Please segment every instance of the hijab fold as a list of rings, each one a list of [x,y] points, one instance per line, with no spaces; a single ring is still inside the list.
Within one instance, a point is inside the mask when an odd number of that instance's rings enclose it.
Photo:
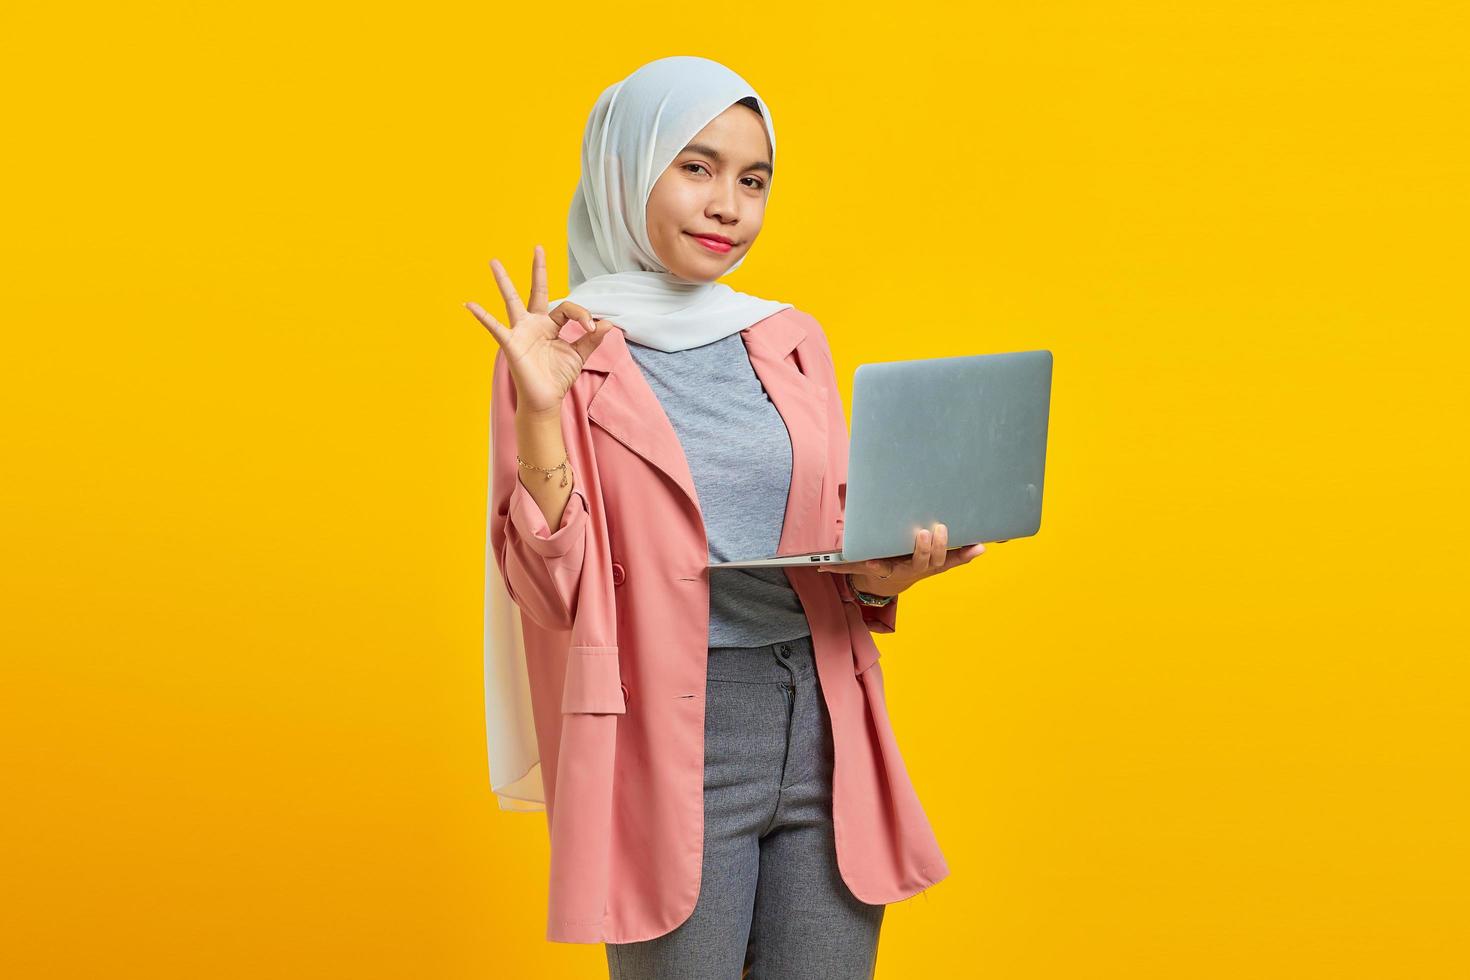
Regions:
[[[722,283],[688,281],[672,273],[655,254],[647,230],[646,209],[653,186],[691,139],[720,114],[745,97],[755,97],[770,143],[774,165],[775,135],[768,106],[744,79],[718,62],[696,56],[673,56],[652,61],[602,91],[587,120],[583,138],[581,176],[568,212],[569,295],[549,302],[548,310],[570,300],[623,330],[627,340],[668,353],[718,341],[792,305],[739,292]],[[487,524],[484,627],[486,720],[492,788],[504,810],[545,810],[521,624],[490,545]],[[491,474],[496,450],[491,429]],[[743,264],[743,255],[726,273]]]

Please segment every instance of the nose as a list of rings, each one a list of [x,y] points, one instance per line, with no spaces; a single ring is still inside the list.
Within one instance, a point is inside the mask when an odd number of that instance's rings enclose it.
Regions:
[[[735,216],[737,209],[735,203],[735,189],[723,183],[717,183],[711,193],[711,198],[706,209],[706,215],[723,223],[728,219]],[[733,234],[726,236],[734,238]]]

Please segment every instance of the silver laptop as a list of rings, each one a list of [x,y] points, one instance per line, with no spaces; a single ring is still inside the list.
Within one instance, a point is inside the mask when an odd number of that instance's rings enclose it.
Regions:
[[[862,364],[855,370],[848,482],[841,550],[712,562],[710,568],[760,567],[852,562],[913,555],[917,531],[940,521],[948,526],[948,549],[1035,535],[1040,525],[1053,357],[1049,350],[1029,351]]]

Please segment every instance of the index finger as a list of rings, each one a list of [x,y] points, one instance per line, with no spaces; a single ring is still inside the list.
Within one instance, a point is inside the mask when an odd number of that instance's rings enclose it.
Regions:
[[[558,327],[564,326],[566,322],[574,319],[583,324],[589,333],[596,330],[595,319],[586,308],[569,300],[562,302],[548,314]]]

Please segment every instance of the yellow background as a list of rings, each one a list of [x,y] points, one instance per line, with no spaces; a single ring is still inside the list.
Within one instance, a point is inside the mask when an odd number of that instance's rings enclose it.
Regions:
[[[845,398],[859,362],[1049,347],[1056,359],[1043,529],[907,592],[897,634],[880,638],[893,715],[913,776],[953,868],[950,879],[887,912],[878,976],[1036,978],[1456,978],[1470,975],[1466,621],[1466,12],[1458,3],[908,5],[903,15],[842,5],[119,5],[7,7],[0,30],[5,88],[4,357],[0,357],[4,806],[1,975],[20,978],[444,978],[605,976],[602,947],[545,943],[545,818],[498,811],[486,778],[480,642],[491,339],[460,303],[503,310],[486,263],[498,256],[527,289],[532,245],[546,244],[555,297],[566,287],[565,222],[586,114],[601,89],[656,56],[699,53],[731,65],[772,105],[779,150],[766,229],[731,286],[796,303],[826,326]]]

